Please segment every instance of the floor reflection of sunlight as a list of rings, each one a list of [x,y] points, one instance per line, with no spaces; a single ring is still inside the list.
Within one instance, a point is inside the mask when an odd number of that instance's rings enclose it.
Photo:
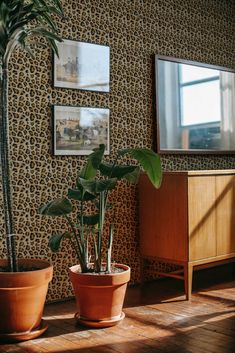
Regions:
[[[226,288],[226,293],[222,292],[224,291],[220,289],[216,289],[204,290],[198,291],[197,295],[200,296],[204,297],[206,299],[207,297],[209,301],[209,299],[217,300],[222,303],[223,301],[227,301],[235,304],[234,292],[234,288],[230,287],[232,288]]]
[[[176,353],[234,352],[228,347],[234,347],[234,323],[235,309],[231,306],[232,300],[226,301],[222,296],[231,297],[230,292],[231,283],[229,283],[228,288],[224,289],[213,288],[198,292],[193,296],[191,301],[177,301],[165,303],[158,301],[154,303],[129,306],[124,309],[126,317],[119,325],[101,329],[91,329],[76,325],[74,314],[76,307],[74,302],[62,305],[58,304],[46,307],[44,318],[49,322],[49,328],[45,335],[28,343],[20,344],[21,349],[25,349],[29,353],[49,352],[54,353],[66,353],[70,352],[81,353],[106,353],[115,352],[119,353],[162,352]]]
[[[206,323],[216,322],[231,318],[234,318],[235,316],[235,309],[234,311],[230,311],[223,313],[225,312],[221,313],[218,313],[218,316],[212,317],[205,320],[203,321]]]

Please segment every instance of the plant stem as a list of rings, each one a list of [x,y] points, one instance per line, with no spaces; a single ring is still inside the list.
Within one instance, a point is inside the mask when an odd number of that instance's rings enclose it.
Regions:
[[[102,246],[103,238],[102,240],[103,234],[103,230],[104,222],[106,207],[106,200],[105,191],[101,191],[103,192],[100,192],[99,205],[100,212],[99,225],[98,239],[97,243],[98,251],[98,265],[97,272],[99,272],[101,271],[102,263]]]
[[[81,202],[81,221],[80,219],[81,225],[81,230],[80,235],[81,245],[85,245],[84,238],[84,224],[83,211],[84,213],[83,206],[83,199]],[[85,257],[85,250],[83,246],[83,253]]]
[[[3,202],[6,236],[8,264],[8,265],[11,272],[17,272],[18,269],[15,244],[15,237],[13,220],[12,207],[12,198],[11,185],[10,170],[10,166],[9,139],[8,114],[8,65],[1,60],[0,67],[0,148],[1,170],[2,184]]]
[[[111,224],[109,228],[109,241],[107,253],[107,265],[106,269],[108,273],[111,273],[111,257],[112,251],[113,235],[113,224]]]
[[[113,234],[113,224],[111,224],[109,230],[109,242],[107,252],[107,260],[106,269],[109,274],[111,271],[111,258],[112,252]],[[104,213],[106,210],[106,206],[108,201],[109,191],[110,190],[106,190],[104,196]],[[118,155],[117,155],[113,163],[109,177],[111,178],[112,176],[113,171],[117,163],[118,159]]]
[[[92,234],[94,245],[94,267],[97,268],[98,266],[98,252],[97,247],[96,238],[94,230],[94,228],[92,228],[91,234]]]
[[[84,254],[80,243],[77,237],[76,229],[75,228],[72,221],[71,220],[68,216],[69,215],[64,214],[64,215],[67,220],[69,225],[70,225],[74,235],[77,246],[76,247],[71,239],[71,241],[75,250],[80,263],[82,272],[87,272],[87,265],[84,258]]]

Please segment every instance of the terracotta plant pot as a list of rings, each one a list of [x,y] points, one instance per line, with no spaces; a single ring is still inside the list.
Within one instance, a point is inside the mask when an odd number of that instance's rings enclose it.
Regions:
[[[80,273],[80,265],[72,266],[69,270],[70,279],[72,283],[76,299],[78,309],[78,313],[75,314],[75,317],[80,324],[92,327],[106,327],[115,325],[124,318],[124,314],[122,310],[127,284],[130,279],[130,269],[127,265],[119,264],[114,264],[115,267],[123,270],[123,271],[110,274],[102,274]]]
[[[0,272],[0,340],[21,341],[37,337],[43,333],[47,329],[48,325],[42,320],[42,315],[48,288],[48,285],[52,278],[53,268],[48,262],[42,260],[28,259],[19,259],[19,266],[21,267],[30,269],[29,271],[13,273],[14,272]],[[7,264],[7,260],[0,260],[0,267],[5,267]]]

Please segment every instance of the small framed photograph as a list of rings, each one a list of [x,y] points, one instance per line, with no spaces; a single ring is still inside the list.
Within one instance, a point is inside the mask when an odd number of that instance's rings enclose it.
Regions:
[[[54,87],[68,88],[85,90],[103,92],[110,92],[110,47],[108,46],[65,39],[62,43],[57,43],[58,45],[59,59],[55,54],[53,61],[53,81]]]
[[[110,117],[110,110],[107,108],[95,108],[71,106],[67,106],[53,105],[53,149],[54,155],[87,155],[91,153],[93,149],[99,146],[99,144],[105,144],[106,147],[105,152],[106,155],[110,153],[109,121]]]

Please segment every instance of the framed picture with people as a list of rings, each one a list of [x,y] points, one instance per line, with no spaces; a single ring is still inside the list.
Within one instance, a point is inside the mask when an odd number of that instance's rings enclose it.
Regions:
[[[83,42],[65,39],[63,41],[58,43],[58,48],[59,58],[54,54],[53,63],[53,83],[54,87],[68,88],[102,92],[110,92],[110,47],[105,45]]]
[[[110,143],[109,128],[110,110],[107,108],[96,108],[72,106],[54,105],[53,108],[53,155],[87,155],[91,153],[93,149],[99,147],[100,144],[106,144],[105,153],[106,155],[110,153]]]

